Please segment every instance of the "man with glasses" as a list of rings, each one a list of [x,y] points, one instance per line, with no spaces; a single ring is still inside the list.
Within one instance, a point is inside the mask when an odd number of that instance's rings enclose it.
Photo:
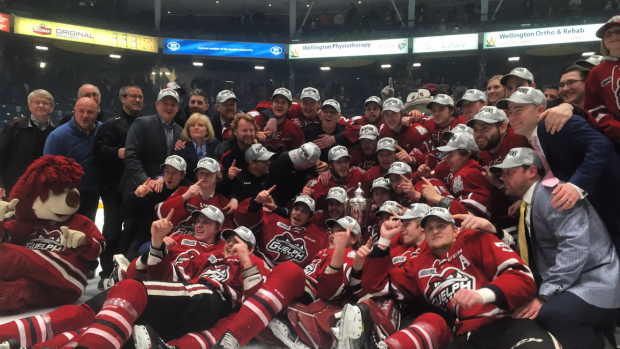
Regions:
[[[77,98],[79,99],[85,97],[93,99],[96,103],[98,112],[97,117],[97,121],[102,123],[114,117],[115,116],[112,112],[101,109],[101,94],[99,88],[91,84],[83,84],[78,90]],[[74,114],[69,112],[68,114],[64,115],[60,122],[60,126],[70,121]]]
[[[104,223],[102,232],[106,240],[106,248],[100,255],[102,270],[100,274],[101,278],[98,289],[103,289],[103,279],[111,274],[113,267],[112,257],[118,252],[122,227],[121,206],[124,197],[118,190],[121,178],[125,169],[124,163],[125,143],[129,129],[135,119],[140,116],[144,100],[140,86],[123,86],[118,93],[122,106],[121,114],[103,123],[97,135],[95,143],[95,157],[101,168],[106,169],[102,174],[101,197],[104,207]]]
[[[560,96],[564,102],[577,105],[581,108],[584,109],[585,86],[585,82],[589,74],[590,70],[578,65],[570,65],[562,70],[559,85],[558,83],[558,88]]]

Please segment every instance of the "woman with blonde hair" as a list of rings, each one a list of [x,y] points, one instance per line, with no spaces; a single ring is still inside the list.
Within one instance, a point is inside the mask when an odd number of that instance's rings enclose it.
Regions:
[[[180,139],[186,143],[184,149],[175,150],[172,154],[180,156],[187,162],[187,180],[193,183],[196,181],[194,170],[199,160],[206,157],[214,157],[214,153],[215,149],[220,142],[215,136],[212,125],[208,117],[203,114],[198,113],[194,113],[188,119],[181,134]]]

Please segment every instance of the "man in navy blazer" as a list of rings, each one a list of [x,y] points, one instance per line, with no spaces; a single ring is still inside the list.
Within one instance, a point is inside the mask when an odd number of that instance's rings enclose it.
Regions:
[[[541,158],[546,174],[542,181],[543,185],[555,187],[552,192],[551,205],[560,211],[571,209],[578,201],[587,197],[605,223],[617,250],[620,250],[620,212],[617,207],[617,201],[620,196],[620,156],[615,152],[613,144],[603,135],[594,129],[581,116],[572,116],[566,123],[561,131],[554,134],[546,131],[544,120],[538,121],[540,114],[544,112],[547,100],[541,91],[531,87],[519,87],[510,98],[498,101],[497,108],[508,109],[509,122],[515,132],[528,138],[533,148]],[[566,183],[558,184],[558,180]]]
[[[521,256],[529,265],[532,272],[540,275],[538,296],[514,312],[512,317],[533,319],[557,338],[564,348],[575,349],[591,348],[600,349],[605,345],[603,333],[609,335],[620,312],[620,291],[617,286],[620,281],[620,262],[604,223],[588,200],[580,200],[570,209],[559,211],[551,205],[552,190],[556,187],[547,187],[541,183],[545,173],[542,161],[534,150],[527,148],[512,148],[502,163],[491,167],[491,171],[500,175],[508,196],[523,198],[520,232],[525,241],[518,241]],[[496,233],[496,228],[489,222],[479,217],[466,217],[460,227],[467,229],[474,228]]]
[[[126,196],[149,178],[148,185],[157,192],[161,191],[161,185],[157,188],[156,177],[162,173],[160,166],[172,152],[175,143],[180,137],[182,128],[173,121],[179,109],[179,97],[177,92],[171,89],[163,89],[159,92],[156,104],[157,114],[138,118],[133,122],[128,132],[125,147],[125,169],[118,190]]]

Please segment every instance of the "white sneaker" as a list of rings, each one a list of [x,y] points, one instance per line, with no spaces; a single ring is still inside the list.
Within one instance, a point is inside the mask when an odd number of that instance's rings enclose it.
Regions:
[[[278,319],[274,318],[268,325],[268,327],[278,339],[290,349],[312,349],[307,345],[291,330],[287,324],[282,321]]]

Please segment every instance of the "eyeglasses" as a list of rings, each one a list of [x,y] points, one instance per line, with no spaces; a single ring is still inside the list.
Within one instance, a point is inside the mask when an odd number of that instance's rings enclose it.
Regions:
[[[611,37],[613,35],[620,35],[620,29],[615,29],[617,30],[609,30],[604,33],[604,37],[607,38]]]
[[[86,97],[91,98],[100,96],[100,94],[96,92],[90,92],[92,93],[87,93],[83,94],[83,97]]]
[[[144,96],[143,95],[127,94],[123,96],[130,99],[139,99],[143,100],[144,98]]]
[[[585,80],[569,80],[565,82],[560,82],[558,85],[559,89],[563,89],[565,87],[570,87],[574,85],[578,82],[581,82]]]

